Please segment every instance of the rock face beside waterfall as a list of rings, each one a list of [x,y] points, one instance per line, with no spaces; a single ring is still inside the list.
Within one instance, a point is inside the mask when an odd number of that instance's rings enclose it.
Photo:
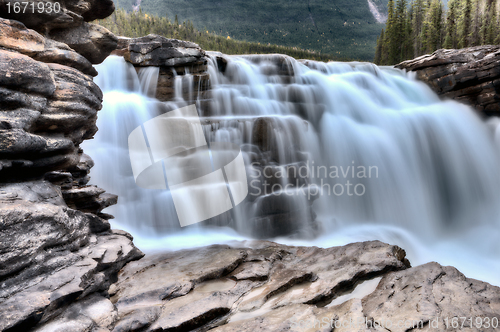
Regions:
[[[454,50],[441,49],[429,55],[425,55],[412,60],[403,62],[395,67],[416,72],[419,79],[425,82],[439,95],[457,100],[474,107],[478,111],[488,116],[495,115],[500,115],[500,46],[478,46],[464,49]]]
[[[92,322],[106,321],[108,313],[103,314],[100,308],[113,307],[106,295],[109,287],[116,279],[118,271],[128,262],[143,257],[142,253],[133,245],[131,236],[124,232],[111,230],[107,220],[113,216],[101,213],[104,208],[117,202],[117,196],[105,193],[103,189],[88,184],[90,179],[88,175],[93,162],[78,146],[86,139],[92,138],[97,130],[96,123],[97,113],[101,108],[102,94],[91,78],[97,74],[91,63],[100,60],[93,58],[87,59],[85,51],[43,36],[18,21],[0,18],[0,275],[0,331],[27,331],[38,324],[42,324],[65,312],[69,304],[83,307]],[[57,29],[84,26],[84,20],[102,14],[88,12],[89,8],[100,11],[107,2],[77,2],[65,1],[65,11],[58,16],[41,20],[29,15],[19,17],[32,27],[53,32]],[[69,13],[70,4],[77,12]],[[74,327],[66,326],[67,331],[75,331]],[[107,52],[101,48],[101,57]],[[6,8],[3,0],[0,8]]]
[[[118,332],[147,331],[334,331],[385,331],[386,326],[391,331],[407,331],[412,329],[404,324],[416,324],[424,330],[444,331],[447,317],[450,325],[452,317],[479,317],[484,322],[487,317],[491,321],[500,318],[500,288],[466,277],[454,268],[433,263],[411,268],[403,249],[376,241],[350,244],[342,247],[323,249],[312,247],[295,247],[260,241],[236,243],[231,246],[221,245],[151,255],[125,266],[119,274],[118,281],[110,287],[111,304],[99,297],[93,298],[94,309],[85,301],[74,303],[66,313],[35,331],[56,331],[70,327],[76,332],[98,327]],[[494,329],[471,327],[467,321],[464,325],[471,331],[494,331]]]
[[[85,57],[91,62],[95,64],[102,62],[116,47],[118,38],[106,29],[95,24],[87,23],[96,19],[102,19],[107,17],[113,13],[114,9],[114,4],[112,0],[58,0],[57,2],[60,6],[60,10],[54,7],[56,2],[48,1],[40,2],[46,6],[41,11],[38,7],[39,2],[34,2],[35,9],[31,9],[31,3],[28,8],[15,13],[14,6],[17,1],[9,0],[0,0],[0,17],[11,19],[21,22],[28,28],[32,29],[53,40],[67,44],[71,48]],[[6,6],[10,3],[10,7]]]

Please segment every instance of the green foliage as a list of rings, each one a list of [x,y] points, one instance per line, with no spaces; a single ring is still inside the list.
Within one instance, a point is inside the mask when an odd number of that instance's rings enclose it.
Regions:
[[[500,33],[497,18],[498,17],[497,12],[495,9],[497,5],[497,4],[496,0],[493,0],[491,4],[490,3],[489,13],[489,17],[488,15],[489,21],[485,23],[487,23],[488,27],[487,26],[486,37],[484,43],[485,44],[494,44],[499,42],[500,41],[495,38],[498,38]]]
[[[166,16],[173,22],[177,14],[179,22],[186,21],[192,21],[196,29],[213,33],[222,36],[229,36],[233,39],[264,44],[281,45],[330,54],[340,57],[363,60],[373,60],[377,36],[384,25],[377,22],[370,11],[367,0],[216,0],[141,0],[140,4],[143,12],[160,16]],[[117,7],[131,11],[136,0],[114,0]],[[387,13],[387,0],[372,0],[382,13]]]
[[[457,48],[458,46],[457,24],[458,18],[458,14],[459,0],[450,0],[448,3],[448,12],[446,18],[446,28],[445,36],[446,34],[444,45],[445,48]]]
[[[480,45],[500,43],[498,15],[498,9],[497,0],[449,0],[447,4],[448,8],[445,12],[442,0],[412,0],[409,5],[405,0],[389,0],[389,16],[384,33],[379,36],[374,62],[378,64],[391,65],[425,54],[431,53],[440,48],[461,48]],[[397,47],[402,47],[398,52]]]
[[[128,13],[124,10],[118,8],[111,16],[103,20],[99,20],[98,23],[117,35],[135,38],[151,34],[156,34],[171,38],[192,41],[200,45],[203,50],[219,51],[228,54],[256,54],[275,53],[286,54],[298,59],[310,59],[323,61],[334,60],[351,60],[339,56],[335,56],[312,51],[304,50],[294,47],[287,47],[268,44],[254,43],[235,40],[228,36],[224,37],[209,32],[208,30],[202,31],[197,30],[192,22],[188,21],[180,24],[177,18],[177,16],[173,24],[168,18],[151,15],[141,11]]]

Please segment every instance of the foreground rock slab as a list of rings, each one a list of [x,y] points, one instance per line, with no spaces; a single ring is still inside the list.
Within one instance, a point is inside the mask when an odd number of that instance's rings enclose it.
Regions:
[[[500,288],[464,276],[453,267],[443,267],[436,263],[411,268],[403,249],[376,241],[323,249],[314,247],[292,247],[264,241],[255,241],[247,243],[238,243],[232,246],[220,245],[148,256],[123,268],[116,283],[110,287],[111,302],[116,306],[117,320],[112,331],[330,331],[409,331],[405,324],[420,324],[418,328],[427,330],[438,323],[438,330],[444,330],[445,318],[451,323],[453,317],[480,317],[485,322],[500,319]],[[384,329],[381,324],[391,324],[403,326]],[[480,329],[473,326],[469,331],[488,331],[484,326]]]
[[[473,107],[480,112],[488,116],[500,116],[500,46],[493,46],[489,45],[455,50],[442,49],[433,53],[400,63],[395,67],[416,72],[418,78],[428,84],[439,95],[460,101]]]
[[[346,331],[495,331],[496,322],[500,319],[500,288],[477,280],[467,278],[454,268],[431,263],[411,268],[402,248],[375,241],[358,243],[324,249],[313,247],[293,247],[265,241],[248,241],[149,255],[123,266],[108,292],[88,293],[83,286],[91,284],[70,281],[60,287],[60,296],[73,293],[77,300],[66,306],[48,304],[51,299],[39,304],[58,309],[44,315],[32,331],[42,332],[55,331],[131,331],[214,331],[218,332],[247,331]],[[81,261],[79,268],[93,271],[87,274],[96,280],[95,272],[98,266],[117,266],[116,262],[137,252],[129,246],[121,231],[90,236],[90,245],[80,249],[90,262]],[[21,311],[18,294],[5,301],[11,303],[11,313],[3,313],[3,318]],[[63,269],[45,281],[55,285],[53,277],[58,273],[67,276]],[[34,290],[48,292],[42,282]],[[123,251],[117,250],[116,241],[120,241]],[[466,317],[468,321],[462,322],[461,317]]]

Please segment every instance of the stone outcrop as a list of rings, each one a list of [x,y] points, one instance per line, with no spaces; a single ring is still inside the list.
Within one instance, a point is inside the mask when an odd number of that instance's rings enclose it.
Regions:
[[[90,75],[96,73],[90,63],[68,47],[45,39],[34,31],[24,28],[18,21],[8,28],[11,21],[0,19],[2,30],[7,32],[7,37],[0,42],[3,48],[0,52],[0,99],[2,103],[0,138],[0,172],[6,175],[10,181],[30,176],[38,176],[50,171],[65,169],[72,170],[80,163],[81,153],[77,147],[85,139],[91,138],[97,130],[95,123],[97,116],[97,111],[101,108],[102,94]],[[24,38],[23,43],[16,45],[13,41],[15,37]],[[34,47],[35,51],[29,51],[32,44],[39,47]],[[78,69],[86,70],[87,75]],[[48,49],[47,45],[56,46]]]
[[[138,261],[127,264],[119,274],[118,281],[110,287],[112,305],[103,298],[95,298],[94,307],[84,302],[74,304],[68,312],[76,313],[71,320],[67,313],[35,331],[49,331],[74,326],[73,332],[83,331],[90,326],[104,327],[115,332],[128,331],[307,331],[407,331],[412,330],[437,331],[452,330],[451,321],[454,317],[481,317],[483,327],[464,325],[468,331],[495,331],[484,327],[487,318],[491,321],[500,318],[500,288],[465,277],[453,267],[445,267],[433,263],[411,268],[403,249],[376,241],[350,244],[345,246],[322,249],[314,247],[292,247],[264,241],[254,241],[250,243],[236,243],[231,246],[223,245],[149,255]],[[102,310],[100,316],[95,309],[98,303]],[[449,326],[445,327],[447,317]]]
[[[209,87],[209,76],[207,72],[207,60],[205,52],[196,44],[191,42],[165,38],[161,36],[151,34],[145,37],[133,38],[119,37],[118,45],[113,54],[122,56],[138,70],[144,67],[154,66],[159,68],[159,72],[157,88],[155,97],[161,101],[169,101],[174,99],[175,95],[174,90],[176,76],[182,77],[191,76],[193,80],[183,80],[180,95],[186,100],[195,101],[198,97],[197,91],[206,91]],[[190,95],[190,91],[195,93]]]
[[[116,47],[117,43],[117,39],[113,34],[103,27],[94,24],[86,23],[97,19],[103,19],[112,14],[114,10],[114,4],[112,0],[69,0],[30,2],[27,8],[16,13],[12,7],[20,1],[8,0],[0,0],[0,17],[6,18],[22,22],[27,28],[32,29],[53,40],[67,44],[94,64],[101,63]],[[44,10],[39,10],[38,5],[44,4]],[[56,3],[60,6],[60,10],[56,7]],[[7,4],[10,4],[10,12],[9,10]]]
[[[49,320],[60,313],[66,305],[77,299],[85,300],[88,295],[98,292],[106,294],[108,287],[115,281],[118,271],[128,262],[144,255],[134,246],[129,235],[112,231],[107,221],[93,214],[68,208],[58,187],[46,181],[31,181],[21,183],[0,185],[0,219],[2,229],[0,259],[0,331],[10,329],[27,331],[31,327]]]
[[[155,66],[159,67],[166,66],[177,66],[185,64],[191,64],[199,62],[203,63],[204,59],[205,53],[198,45],[192,42],[166,38],[158,35],[151,34],[144,37],[130,39],[126,38],[122,38],[117,48],[123,50],[123,55],[126,60],[136,66]]]
[[[131,236],[124,232],[111,230],[108,219],[113,217],[100,211],[117,202],[117,196],[105,193],[103,189],[89,184],[89,172],[93,164],[92,159],[83,153],[80,144],[95,135],[97,114],[102,106],[102,93],[92,79],[97,73],[91,64],[100,60],[58,41],[45,37],[16,20],[0,18],[0,264],[0,331],[28,331],[35,327],[48,323],[55,318],[62,320],[73,315],[75,309],[84,312],[86,316],[68,325],[68,331],[73,331],[73,326],[89,323],[93,327],[108,326],[109,316],[105,309],[114,308],[107,293],[109,286],[116,281],[118,271],[128,262],[144,256],[133,244]],[[76,20],[67,27],[77,29],[86,25],[83,21],[102,14],[87,12],[90,8],[106,7],[106,1],[72,3],[82,18],[72,17]],[[46,34],[68,26],[61,23],[66,19],[61,13],[59,19],[31,20],[29,15],[23,16],[24,21]],[[105,58],[107,45],[91,52]],[[97,45],[98,36],[92,44]],[[0,7],[5,9],[3,0]]]
[[[416,72],[417,78],[428,84],[439,95],[459,101],[474,107],[479,112],[487,116],[500,115],[500,46],[480,46],[456,50],[441,49],[429,55],[425,55],[418,58],[400,63],[395,67]]]
[[[116,48],[117,42],[117,37],[112,34],[109,30],[99,25],[84,22],[81,26],[68,29],[60,29],[52,30],[49,36],[55,40],[63,42],[81,54],[91,62],[95,64],[99,64]]]

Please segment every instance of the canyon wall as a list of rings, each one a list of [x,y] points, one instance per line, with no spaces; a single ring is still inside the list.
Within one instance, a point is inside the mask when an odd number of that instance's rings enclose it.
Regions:
[[[90,184],[88,173],[94,162],[78,146],[86,139],[91,139],[98,129],[96,125],[97,112],[101,109],[102,93],[92,80],[97,73],[92,64],[100,63],[116,47],[117,38],[104,28],[86,22],[110,15],[114,9],[112,1],[60,1],[62,10],[58,13],[31,13],[9,14],[6,10],[8,1],[0,1],[0,255],[0,331],[27,331],[35,325],[42,325],[61,313],[72,302],[81,306],[88,326],[106,327],[114,309],[107,297],[107,289],[116,280],[118,271],[128,262],[143,257],[142,253],[133,245],[131,236],[123,231],[111,230],[108,220],[113,217],[101,212],[104,208],[117,202],[118,197]],[[106,310],[99,312],[90,307],[88,298]]]

